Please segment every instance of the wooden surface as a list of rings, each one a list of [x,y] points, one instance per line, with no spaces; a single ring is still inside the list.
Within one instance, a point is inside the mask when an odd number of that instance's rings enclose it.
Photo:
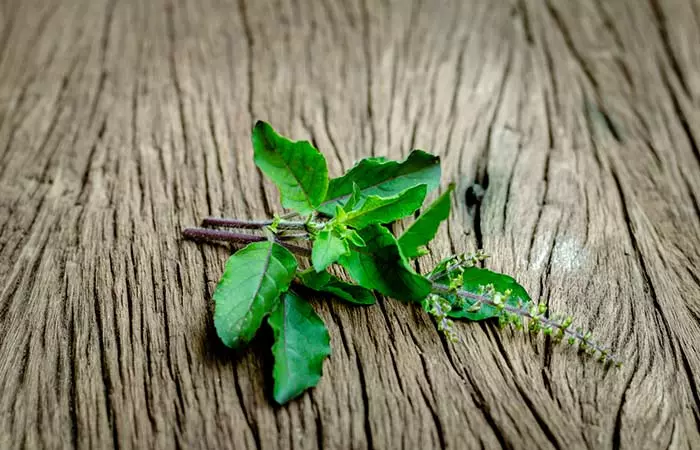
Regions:
[[[700,2],[687,0],[313,1],[139,0],[3,0],[0,14],[0,448],[234,448],[239,449],[460,448],[700,448],[700,220]],[[465,344],[447,344],[419,308],[388,300],[370,308],[349,307],[322,297],[313,303],[330,328],[334,352],[318,388],[286,407],[272,407],[270,335],[264,332],[251,348],[236,356],[220,346],[213,329],[210,297],[230,249],[182,242],[179,231],[207,214],[260,218],[280,209],[274,186],[263,182],[252,162],[250,127],[259,118],[297,139],[311,138],[328,157],[333,176],[368,154],[402,157],[414,146],[442,155],[445,180],[459,183],[453,216],[431,247],[435,257],[419,261],[423,268],[446,253],[484,248],[493,255],[487,267],[514,274],[535,297],[544,296],[552,310],[571,313],[623,356],[624,368],[608,372],[570,350],[485,324],[459,323]],[[467,204],[464,193],[474,181],[487,188],[482,202]]]

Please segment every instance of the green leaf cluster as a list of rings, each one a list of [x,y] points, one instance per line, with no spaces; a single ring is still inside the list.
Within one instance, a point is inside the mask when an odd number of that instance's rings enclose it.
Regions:
[[[439,263],[431,273],[423,276],[414,270],[411,259],[427,254],[427,246],[449,215],[454,185],[449,185],[434,201],[423,208],[426,196],[440,185],[440,162],[438,157],[415,149],[402,161],[366,157],[338,178],[330,178],[325,157],[307,141],[293,142],[280,135],[268,123],[258,122],[253,129],[252,140],[256,166],[278,187],[282,205],[290,211],[268,222],[252,221],[249,225],[267,224],[264,238],[237,251],[229,259],[213,296],[215,305],[214,322],[218,336],[226,346],[236,350],[249,343],[266,322],[272,330],[274,339],[272,350],[273,358],[274,399],[281,405],[319,383],[323,362],[331,353],[329,334],[322,320],[305,296],[311,293],[330,294],[353,305],[370,305],[376,302],[375,292],[403,301],[421,304],[435,319],[439,329],[455,340],[451,319],[481,320],[491,318],[513,317],[520,310],[527,317],[540,317],[540,323],[549,323],[542,315],[522,308],[532,302],[526,291],[511,277],[477,267],[484,255],[452,256]],[[302,271],[305,257],[298,261],[300,247],[290,241],[302,241],[311,245],[310,267]],[[391,232],[391,223],[414,215],[423,207],[421,212],[400,235]],[[327,271],[333,265],[344,268],[353,282],[344,281]]]
[[[223,343],[235,350],[251,341],[266,320],[274,334],[274,397],[280,403],[284,403],[318,382],[322,368],[322,362],[330,353],[328,334],[322,320],[302,295],[306,292],[331,294],[351,304],[368,305],[376,302],[375,291],[400,300],[419,302],[430,292],[431,282],[413,269],[408,259],[423,254],[425,245],[434,237],[439,225],[449,214],[451,186],[435,201],[402,236],[395,237],[385,225],[412,215],[421,208],[428,193],[438,187],[440,182],[439,157],[414,149],[404,161],[394,161],[383,158],[368,158],[362,160],[340,177],[329,179],[327,164],[322,154],[307,141],[293,142],[281,136],[268,123],[258,122],[253,129],[252,138],[255,164],[278,188],[283,206],[292,211],[287,215],[304,220],[305,239],[311,241],[311,268],[299,271],[297,259],[284,245],[284,221],[278,219],[267,229],[269,240],[249,244],[231,256],[214,294],[215,309],[214,320],[217,332]],[[355,283],[344,282],[326,270],[334,264],[344,267]]]

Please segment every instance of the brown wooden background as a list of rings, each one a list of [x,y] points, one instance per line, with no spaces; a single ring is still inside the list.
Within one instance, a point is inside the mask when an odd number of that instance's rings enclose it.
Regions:
[[[0,448],[234,448],[238,449],[375,448],[699,448],[700,306],[700,2],[688,0],[418,0],[278,1],[184,0],[2,0],[0,12]],[[334,351],[319,387],[286,407],[271,406],[269,338],[264,333],[251,349],[235,356],[216,343],[209,300],[230,250],[181,241],[179,231],[207,214],[262,218],[279,208],[274,186],[263,183],[251,160],[250,127],[260,118],[296,139],[311,138],[328,157],[333,176],[368,154],[404,157],[413,146],[442,155],[445,180],[459,183],[452,214],[421,267],[449,253],[483,247],[493,255],[487,266],[514,274],[535,297],[544,296],[554,311],[570,312],[625,358],[623,370],[607,372],[568,349],[483,324],[459,323],[465,344],[448,344],[418,308],[388,300],[370,308],[355,308],[321,297],[314,304],[330,328]],[[487,188],[482,202],[467,206],[463,193],[475,181]]]

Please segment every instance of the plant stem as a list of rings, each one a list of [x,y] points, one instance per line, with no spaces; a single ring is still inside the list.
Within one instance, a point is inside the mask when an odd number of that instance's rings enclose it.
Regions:
[[[245,244],[256,242],[260,242],[268,240],[266,237],[233,232],[225,230],[221,230],[201,228],[186,228],[181,232],[185,238],[202,241],[218,241],[231,242]],[[308,257],[311,253],[309,249],[295,245],[277,239],[274,241],[285,247],[292,252],[304,256]]]
[[[309,240],[310,236],[308,233],[278,233],[278,238],[281,240]]]
[[[273,220],[245,220],[230,218],[205,217],[202,222],[202,226],[210,226],[234,228],[253,229],[260,229],[273,224]],[[278,228],[295,229],[306,229],[307,224],[305,222],[297,221],[289,221],[281,220],[278,224]]]
[[[432,282],[432,291],[439,294],[445,294],[456,293],[457,295],[498,309],[502,309],[508,312],[531,320],[533,317],[529,310],[505,304],[498,305],[487,296],[473,293],[460,289],[454,291],[450,290],[449,286]],[[579,332],[564,326],[560,323],[547,317],[539,316],[536,320],[547,326],[563,331],[564,335],[571,337],[602,354],[606,355],[607,359],[614,363],[620,361],[606,349],[597,344]]]

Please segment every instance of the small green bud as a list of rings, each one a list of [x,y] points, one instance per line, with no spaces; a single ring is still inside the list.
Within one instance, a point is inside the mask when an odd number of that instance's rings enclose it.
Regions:
[[[536,304],[531,304],[528,311],[531,316],[535,317],[539,315],[538,313],[538,309]]]
[[[481,302],[477,301],[466,310],[471,313],[475,313],[479,311],[480,310],[482,305]]]
[[[276,213],[273,217],[272,223],[267,227],[274,233],[277,233],[279,225],[281,221],[281,217],[278,215]]]
[[[539,323],[539,318],[536,316],[531,318],[528,324],[528,328],[531,333],[534,334],[538,334],[541,328],[540,321]]]
[[[494,304],[498,307],[503,305],[503,295],[499,293],[495,293],[492,300]]]
[[[437,302],[442,310],[447,311],[451,310],[451,305],[448,299],[438,296],[437,298]]]

